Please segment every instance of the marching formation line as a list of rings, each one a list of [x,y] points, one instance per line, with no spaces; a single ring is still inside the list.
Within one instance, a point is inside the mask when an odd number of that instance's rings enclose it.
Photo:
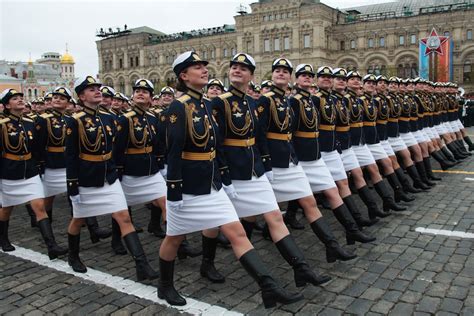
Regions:
[[[173,308],[180,311],[194,315],[213,316],[221,315],[224,316],[235,316],[244,314],[231,311],[219,306],[213,305],[190,298],[186,297],[187,305],[183,306],[171,306],[165,301],[157,297],[157,291],[156,287],[129,280],[93,269],[88,267],[87,273],[80,273],[74,272],[67,262],[58,259],[52,260],[47,256],[38,252],[15,245],[16,250],[12,252],[3,252],[3,253],[39,264],[40,265],[62,272],[73,275],[81,279],[93,282],[93,283],[106,286],[125,294],[152,301],[158,304]]]

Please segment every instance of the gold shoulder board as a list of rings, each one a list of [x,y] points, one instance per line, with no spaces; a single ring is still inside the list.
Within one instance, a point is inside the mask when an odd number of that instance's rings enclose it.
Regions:
[[[86,113],[83,111],[81,111],[79,112],[75,113],[71,116],[75,119],[78,119],[85,115]]]
[[[136,115],[136,112],[132,110],[133,111],[130,111],[122,115],[128,118],[132,117],[132,116]]]

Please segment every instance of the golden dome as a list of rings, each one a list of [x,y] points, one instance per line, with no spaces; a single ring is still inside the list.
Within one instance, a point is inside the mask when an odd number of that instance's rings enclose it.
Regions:
[[[61,56],[60,61],[61,64],[75,64],[73,56],[69,54],[67,46],[67,43],[66,46],[66,52],[65,54]]]

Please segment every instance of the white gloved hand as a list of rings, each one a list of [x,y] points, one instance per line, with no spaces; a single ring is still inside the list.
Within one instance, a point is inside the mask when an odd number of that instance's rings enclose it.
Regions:
[[[79,193],[78,195],[70,196],[71,202],[76,203],[81,203],[80,197]]]
[[[183,200],[175,201],[171,201],[167,200],[167,209],[168,209],[175,212],[179,211],[183,206]]]
[[[230,186],[223,185],[224,190],[226,194],[227,194],[229,198],[234,199],[238,197],[238,195],[233,185],[233,184],[228,185]]]
[[[268,171],[266,172],[265,173],[265,174],[269,181],[272,182],[274,180],[273,171]]]
[[[166,178],[167,174],[167,164],[165,164],[164,167],[164,169],[160,169],[160,174],[164,177],[162,178]]]

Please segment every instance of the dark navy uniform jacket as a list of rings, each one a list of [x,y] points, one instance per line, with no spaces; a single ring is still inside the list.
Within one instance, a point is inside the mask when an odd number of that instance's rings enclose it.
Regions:
[[[400,95],[401,105],[401,111],[399,119],[399,132],[402,133],[407,133],[411,131],[410,127],[411,115],[411,100],[407,94],[405,93],[404,93]]]
[[[357,146],[363,144],[364,144],[364,140],[362,132],[363,128],[363,114],[364,110],[362,102],[354,91],[348,89],[348,93],[344,97],[343,105],[344,103],[350,116],[350,137],[351,145]]]
[[[294,115],[293,145],[299,161],[312,161],[320,159],[321,157],[319,142],[319,133],[318,128],[320,119],[319,118],[319,113],[316,108],[309,92],[297,87],[295,95],[289,98],[289,102],[293,111]]]
[[[364,111],[363,112],[363,121],[364,119],[363,128],[363,133],[364,139],[366,144],[375,144],[380,142],[378,137],[376,123],[378,116],[378,111],[379,103],[376,97],[372,97],[369,93],[365,93],[360,99],[362,103]]]
[[[273,85],[272,90],[260,97],[257,103],[257,110],[261,127],[266,134],[272,167],[281,168],[288,168],[290,163],[298,164],[298,160],[291,140],[293,136],[293,115],[292,110],[284,91]]]
[[[65,145],[67,122],[71,118],[53,109],[52,111],[38,116],[36,129],[37,129],[39,135],[40,163],[42,168],[59,169],[66,168]]]
[[[320,136],[319,140],[320,146],[322,152],[331,152],[336,150],[336,137],[335,132],[336,116],[335,101],[328,91],[321,89],[315,94],[311,97],[315,106],[319,113],[320,122],[319,129]]]
[[[116,123],[113,117],[110,113],[104,111],[83,106],[83,111],[74,114],[68,124],[66,131],[66,169],[68,192],[69,195],[78,195],[78,186],[87,187],[103,187],[105,182],[112,184],[116,181],[117,177],[116,165],[112,156],[116,131]]]
[[[155,174],[164,167],[164,145],[158,136],[158,120],[154,114],[144,110],[137,106],[135,106],[132,111],[126,113],[120,116],[117,125],[117,131],[114,154],[115,160],[119,174],[134,176],[149,176]]]
[[[418,125],[419,115],[418,111],[419,111],[417,102],[416,101],[413,93],[408,93],[407,96],[406,100],[410,105],[410,130],[411,132],[415,132],[419,129]]]
[[[399,122],[402,109],[401,103],[402,103],[401,99],[398,94],[390,92],[386,97],[388,109],[389,109],[389,116],[387,126],[387,133],[388,137],[395,138],[399,136]]]
[[[332,94],[334,101],[336,112],[337,113],[336,120],[336,136],[339,150],[345,150],[351,147],[350,126],[350,115],[347,104],[346,105],[347,100],[345,100],[343,95],[333,90]]]
[[[458,103],[455,96],[453,95],[448,94],[447,96],[448,104],[448,121],[456,121],[458,118]]]
[[[271,161],[267,141],[264,133],[258,122],[257,106],[254,100],[241,91],[230,85],[229,91],[213,99],[211,103],[214,116],[217,120],[220,137],[223,141],[223,149],[226,163],[229,168],[231,180],[250,180],[253,176],[260,177],[267,171],[271,171]]]
[[[39,167],[37,161],[39,160],[38,139],[38,135],[33,120],[22,116],[17,116],[13,114],[9,113],[6,117],[0,120],[1,132],[0,148],[2,153],[1,162],[1,178],[9,180],[18,180],[31,178],[39,174]]]
[[[218,138],[217,124],[212,115],[212,110],[209,100],[203,98],[202,94],[189,88],[186,93],[179,98],[173,101],[168,110],[167,141],[168,157],[167,181],[168,189],[167,200],[176,201],[182,200],[182,194],[202,195],[210,194],[212,188],[218,190],[222,189],[222,182],[227,185],[231,184],[228,167],[224,163],[222,150]]]
[[[377,111],[377,133],[379,140],[379,141],[388,140],[387,126],[389,115],[389,109],[386,96],[382,94],[378,94],[375,98],[375,100],[378,104]]]

